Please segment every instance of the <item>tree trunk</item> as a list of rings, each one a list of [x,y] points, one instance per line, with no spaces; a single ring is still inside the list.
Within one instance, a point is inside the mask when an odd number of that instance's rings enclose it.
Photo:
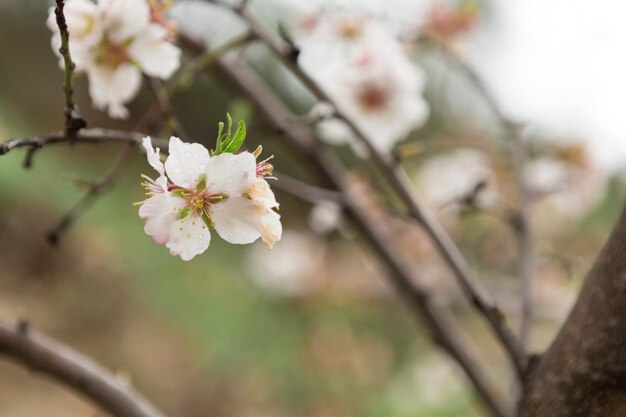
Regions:
[[[532,364],[528,373],[526,387],[519,411],[519,417],[626,417],[626,207],[622,213],[610,237],[587,277],[579,298],[564,325],[548,350]]]

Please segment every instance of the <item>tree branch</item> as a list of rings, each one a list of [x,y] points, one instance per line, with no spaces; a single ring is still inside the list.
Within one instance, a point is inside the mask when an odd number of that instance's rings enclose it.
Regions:
[[[55,144],[68,143],[72,140],[77,143],[93,144],[112,143],[128,143],[141,145],[141,139],[148,135],[138,132],[130,132],[118,130],[95,128],[80,130],[73,139],[63,131],[38,136],[15,139],[10,140],[0,144],[0,156],[4,155],[14,149],[22,147],[36,147],[41,148],[46,146]],[[163,149],[167,149],[168,143],[164,139],[154,138],[153,143]]]
[[[464,294],[472,304],[487,321],[497,336],[512,362],[521,382],[526,367],[527,355],[519,340],[506,322],[503,314],[476,278],[460,250],[425,204],[417,196],[405,172],[398,166],[390,155],[383,154],[374,146],[370,136],[341,109],[314,79],[313,79],[297,64],[298,52],[297,48],[281,39],[258,20],[244,4],[233,6],[218,0],[208,0],[229,8],[239,15],[248,25],[251,32],[274,52],[281,60],[314,95],[318,100],[332,104],[335,109],[335,115],[346,123],[367,148],[375,164],[406,206],[409,214],[413,218],[422,226],[434,243],[440,254],[448,264]]]
[[[253,69],[246,64],[232,60],[226,55],[218,63],[221,70],[255,105],[265,118],[281,133],[288,144],[301,152],[314,162],[319,171],[343,197],[348,213],[389,269],[391,282],[412,309],[419,313],[434,339],[463,369],[490,411],[496,416],[501,417],[511,416],[508,407],[504,406],[481,370],[473,350],[459,328],[448,318],[447,314],[432,302],[432,298],[425,289],[417,284],[420,280],[401,258],[393,237],[385,227],[379,224],[368,215],[368,209],[360,196],[353,193],[344,171],[334,158],[319,147],[319,139],[304,125],[290,123],[295,117],[286,107],[265,85]],[[187,36],[184,41],[197,51],[203,48]]]
[[[65,4],[64,0],[56,0],[56,6],[54,11],[56,18],[56,22],[60,33],[61,45],[58,52],[62,55],[64,66],[64,78],[65,108],[64,112],[65,116],[65,132],[71,139],[81,129],[87,126],[86,122],[79,114],[74,102],[73,95],[73,73],[75,69],[75,65],[72,59],[69,44],[69,39],[70,35],[64,13],[64,8]]]
[[[31,370],[43,373],[74,390],[116,417],[166,417],[163,413],[132,389],[124,385],[112,374],[88,358],[75,351],[32,330],[25,323],[15,326],[0,322],[0,354],[20,363]]]
[[[532,319],[532,294],[535,259],[532,223],[532,207],[534,199],[526,178],[526,168],[528,157],[528,145],[521,133],[521,125],[506,116],[489,90],[475,69],[450,48],[445,42],[435,37],[425,36],[422,40],[438,49],[444,57],[448,59],[466,77],[483,99],[507,136],[519,195],[518,211],[514,217],[513,228],[517,236],[519,251],[519,268],[522,285],[522,304],[520,334],[520,339],[523,346],[527,345]]]
[[[580,295],[572,311],[550,347],[531,368],[521,406],[520,417],[620,417],[626,415],[626,356],[623,351],[626,344],[626,321],[624,315],[626,308],[626,206],[612,233],[587,277]]]

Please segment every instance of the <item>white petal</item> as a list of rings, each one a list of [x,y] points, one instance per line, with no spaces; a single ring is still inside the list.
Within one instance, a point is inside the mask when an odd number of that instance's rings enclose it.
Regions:
[[[169,79],[180,66],[180,59],[181,53],[180,49],[169,42],[165,40],[166,32],[160,25],[152,24],[138,34],[129,46],[128,51],[134,60],[140,66],[144,73],[152,77],[157,77],[163,79]]]
[[[225,240],[233,244],[245,244],[252,243],[260,237],[261,218],[264,210],[256,205],[249,199],[245,197],[231,197],[216,204],[211,211],[211,219],[218,234]]]
[[[139,216],[146,220],[144,229],[145,233],[153,237],[154,241],[160,244],[163,244],[169,241],[171,228],[182,208],[184,208],[186,203],[184,199],[175,196],[169,193],[158,193],[146,200],[139,208]]]
[[[201,218],[197,216],[192,216],[175,222],[171,228],[170,239],[166,245],[170,250],[170,254],[180,256],[182,260],[189,261],[195,256],[204,252],[209,247],[211,235],[209,229],[205,224]]]
[[[244,152],[240,154],[223,153],[210,158],[209,162],[206,167],[207,185],[207,189],[212,194],[223,193],[230,196],[243,195],[256,179],[256,159],[250,152]]]
[[[150,16],[149,6],[145,0],[100,0],[98,6],[100,12],[110,40],[117,43],[122,43],[134,36],[142,30],[149,24]]]
[[[172,182],[181,187],[188,189],[194,188],[200,176],[204,173],[209,160],[209,153],[207,149],[200,144],[194,143],[185,143],[176,137],[171,137],[169,144],[169,155],[165,163],[165,167],[167,174]]]
[[[102,28],[97,13],[97,7],[93,2],[86,0],[66,0],[64,8],[64,13],[70,36],[70,41],[78,43],[88,43],[92,45],[100,40],[102,36]],[[49,15],[47,21],[47,25],[53,32],[58,33],[58,26],[56,22],[56,16],[54,13],[54,7],[49,9]]]
[[[259,178],[257,178],[250,187],[246,190],[246,194],[256,203],[266,208],[275,208],[279,206],[277,202],[274,194],[270,188],[270,186],[266,180]]]
[[[95,106],[102,110],[109,108],[109,113],[113,116],[124,116],[125,110],[124,104],[131,100],[137,93],[141,84],[141,74],[136,66],[129,64],[124,64],[115,69],[104,66],[92,66],[87,69],[89,80],[89,88],[90,94]]]
[[[160,148],[153,148],[152,143],[150,137],[144,137],[142,140],[142,144],[145,150],[147,155],[147,159],[150,165],[162,176],[165,174],[164,165],[161,161],[160,156]]]
[[[262,217],[260,230],[261,232],[263,242],[271,249],[273,245],[281,239],[282,235],[282,225],[280,221],[280,215],[274,211],[270,209],[268,209],[263,217]]]

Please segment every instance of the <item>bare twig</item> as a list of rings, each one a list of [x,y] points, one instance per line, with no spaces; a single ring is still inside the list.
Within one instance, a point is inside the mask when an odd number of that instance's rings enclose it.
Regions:
[[[451,268],[458,283],[468,299],[486,319],[498,337],[514,366],[521,382],[526,367],[527,355],[519,340],[506,322],[503,314],[476,278],[460,250],[425,204],[417,196],[404,170],[398,166],[390,155],[383,154],[374,146],[369,134],[350,118],[332,99],[315,80],[310,77],[297,63],[299,50],[282,39],[264,25],[253,15],[248,7],[228,5],[218,0],[211,1],[228,7],[239,15],[248,25],[252,33],[272,50],[282,61],[320,101],[332,104],[335,108],[336,116],[344,121],[356,134],[358,138],[367,148],[373,160],[386,179],[407,207],[409,215],[420,223],[432,240],[442,256]]]
[[[78,131],[87,125],[86,121],[81,117],[75,105],[73,97],[73,73],[75,69],[75,65],[72,59],[69,44],[69,39],[70,35],[64,13],[65,0],[56,0],[55,14],[56,18],[56,22],[60,32],[61,44],[59,51],[63,58],[64,64],[64,80],[65,106],[65,130],[67,135],[72,139]]]
[[[94,128],[80,130],[74,138],[69,137],[64,131],[51,133],[39,136],[15,139],[10,140],[4,143],[0,144],[0,156],[6,154],[14,149],[22,147],[42,147],[55,144],[69,143],[72,139],[77,143],[93,144],[112,143],[128,143],[140,145],[142,138],[147,134],[136,132],[129,132],[118,130]],[[167,141],[157,138],[153,138],[153,143],[163,149],[167,149]]]
[[[80,215],[86,211],[97,199],[100,195],[112,187],[123,171],[124,168],[131,158],[134,152],[134,146],[130,143],[120,152],[112,165],[106,173],[97,181],[91,185],[89,190],[61,219],[54,228],[49,231],[47,235],[48,241],[53,245],[57,245],[64,231],[68,229]]]
[[[118,417],[166,417],[157,408],[132,389],[124,385],[112,374],[85,356],[32,330],[25,321],[15,326],[0,322],[0,354],[21,363],[30,370],[40,372],[69,387],[93,402],[112,415]]]
[[[527,345],[532,319],[532,291],[535,260],[532,224],[532,214],[533,194],[527,182],[525,174],[528,157],[528,145],[521,132],[521,125],[512,120],[504,114],[497,101],[474,68],[450,48],[445,42],[433,37],[426,37],[422,40],[434,46],[451,62],[458,68],[471,83],[483,99],[503,129],[508,140],[519,196],[519,206],[513,222],[517,237],[519,249],[519,269],[522,282],[522,304],[520,334],[520,339],[523,346]]]
[[[502,405],[498,395],[494,393],[491,386],[480,369],[472,349],[460,330],[441,309],[432,303],[432,298],[425,289],[417,285],[418,280],[413,272],[398,255],[401,251],[396,248],[395,240],[384,227],[369,217],[367,208],[360,197],[351,192],[345,173],[336,160],[316,145],[319,141],[307,127],[292,123],[294,116],[285,106],[265,85],[251,68],[245,64],[224,57],[219,63],[222,70],[246,95],[263,115],[283,136],[288,143],[313,160],[320,170],[317,174],[324,175],[337,190],[341,193],[349,213],[362,232],[387,265],[391,273],[390,278],[401,296],[405,298],[407,304],[422,316],[435,341],[457,361],[473,383],[493,415],[501,417],[510,415],[508,408]],[[187,37],[186,42],[198,49],[202,47]]]
[[[278,188],[303,200],[315,204],[324,201],[332,202],[340,206],[345,206],[344,196],[337,191],[327,189],[312,185],[281,173],[274,172],[274,176],[278,179],[273,185]]]
[[[165,87],[160,80],[150,79],[150,85],[159,108],[164,122],[166,124],[173,135],[185,140],[187,136],[179,120],[176,115],[170,100],[170,96]]]

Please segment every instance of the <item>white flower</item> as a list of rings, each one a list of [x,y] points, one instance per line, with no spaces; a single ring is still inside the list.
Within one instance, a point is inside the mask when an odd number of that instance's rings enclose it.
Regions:
[[[86,73],[89,79],[89,92],[95,106],[101,110],[107,110],[111,117],[124,118],[129,116],[125,104],[135,97],[141,85],[142,72],[149,76],[167,79],[177,70],[180,64],[180,49],[168,41],[170,28],[164,25],[164,21],[152,21],[151,5],[145,0],[101,0],[96,4],[86,0],[67,0],[65,7],[65,14],[70,34],[70,51],[78,70]],[[52,8],[48,20],[48,25],[53,32],[52,44],[56,53],[62,43]]]
[[[419,67],[410,61],[393,32],[389,27],[367,16],[358,14],[341,14],[328,19],[328,23],[319,23],[314,33],[300,41],[302,52],[298,62],[321,86],[333,100],[337,107],[355,122],[360,128],[368,133],[369,138],[377,149],[384,152],[390,151],[398,141],[405,139],[409,132],[424,125],[429,113],[429,107],[422,95],[425,84],[425,75]],[[322,135],[335,143],[339,141],[355,144],[348,134],[339,136]],[[322,123],[329,125],[327,120]]]
[[[253,245],[247,262],[248,275],[254,284],[262,291],[271,297],[286,298],[302,297],[316,291],[322,284],[320,269],[324,266],[323,259],[323,244],[308,234],[294,231],[287,231],[282,242],[269,253],[265,247]]]
[[[169,144],[169,155],[163,165],[158,156],[159,150],[152,147],[150,137],[143,140],[150,165],[160,174],[156,180],[147,179],[143,184],[146,188],[149,198],[141,204],[139,215],[146,220],[144,231],[158,243],[165,244],[173,255],[178,255],[184,260],[189,260],[206,250],[210,243],[212,227],[224,240],[234,244],[252,243],[261,236],[269,247],[281,238],[282,228],[279,215],[273,210],[279,206],[265,179],[257,177],[257,163],[254,155],[246,151],[238,154],[224,153],[212,157],[203,145],[185,143],[173,136]]]
[[[308,219],[308,223],[311,229],[318,234],[325,235],[334,231],[340,227],[343,221],[342,210],[341,206],[331,201],[326,200],[314,205],[309,214]]]
[[[465,149],[461,148],[449,153],[429,158],[420,169],[416,177],[416,185],[428,203],[436,209],[453,207],[457,208],[459,204],[463,204],[462,200],[469,195],[479,186],[484,185],[475,196],[475,204],[482,207],[492,206],[495,202],[497,195],[495,185],[495,174],[490,164],[489,157],[482,152],[474,149]]]

